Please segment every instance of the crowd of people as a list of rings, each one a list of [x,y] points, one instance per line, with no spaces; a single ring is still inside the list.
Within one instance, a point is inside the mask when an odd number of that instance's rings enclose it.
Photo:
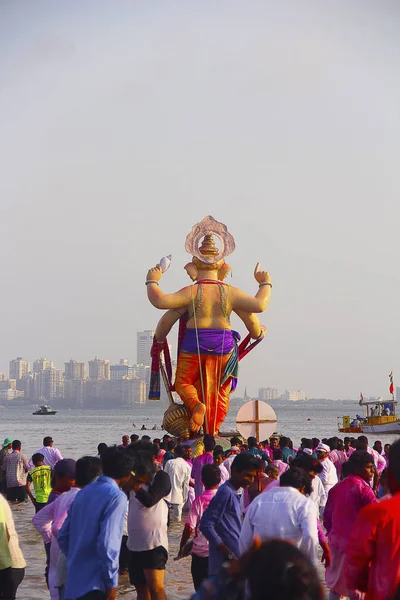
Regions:
[[[44,575],[52,600],[114,600],[120,575],[127,574],[139,600],[165,600],[169,591],[165,589],[164,578],[168,555],[168,529],[171,522],[184,522],[177,560],[191,555],[191,573],[194,589],[193,600],[323,600],[325,592],[316,568],[318,561],[324,563],[329,599],[400,600],[400,440],[391,445],[377,442],[371,448],[365,435],[357,438],[303,439],[297,450],[289,438],[281,436],[262,441],[233,437],[226,451],[210,434],[193,443],[166,435],[152,440],[148,435],[123,435],[120,446],[98,445],[96,456],[85,456],[76,461],[62,456],[51,437],[44,437],[43,446],[28,459],[23,453],[20,440],[5,438],[0,454],[0,599],[15,600],[26,566],[18,540],[10,504],[31,501],[34,507],[33,525],[42,536],[47,558]]]

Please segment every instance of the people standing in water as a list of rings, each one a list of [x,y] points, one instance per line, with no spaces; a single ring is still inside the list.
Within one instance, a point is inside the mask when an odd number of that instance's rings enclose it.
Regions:
[[[67,558],[67,575],[65,587],[65,597],[83,600],[97,599],[114,600],[118,583],[119,555],[126,511],[126,494],[119,488],[131,479],[133,460],[129,452],[120,448],[110,448],[103,454],[102,463],[103,475],[78,493],[58,534],[58,545]]]
[[[39,512],[47,503],[50,494],[52,489],[51,484],[51,467],[44,464],[44,458],[43,454],[37,453],[32,456],[32,461],[34,468],[28,473],[27,482],[27,488],[26,486],[27,493],[35,508],[35,512]],[[31,484],[33,484],[35,495],[33,496],[31,489]]]
[[[7,490],[5,473],[2,469],[4,459],[9,453],[12,448],[12,438],[6,437],[3,442],[2,447],[0,451],[0,493],[6,494],[6,488]]]
[[[27,457],[21,453],[22,443],[18,440],[14,440],[12,443],[12,452],[4,457],[2,469],[5,473],[7,489],[7,500],[11,502],[15,501],[21,503],[25,501],[26,497],[26,489],[27,475],[29,468]]]
[[[36,452],[44,455],[44,464],[53,468],[57,462],[63,458],[58,448],[53,447],[54,441],[51,436],[46,436],[43,440],[43,447]]]

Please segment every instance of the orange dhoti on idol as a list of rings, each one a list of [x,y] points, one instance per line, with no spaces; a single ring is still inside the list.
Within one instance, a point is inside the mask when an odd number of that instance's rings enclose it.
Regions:
[[[238,357],[237,342],[240,338],[238,334],[231,330],[201,330],[187,329],[179,352],[175,383],[175,390],[194,417],[199,413],[204,419],[204,431],[213,435],[217,434],[228,412],[230,395],[237,385]]]

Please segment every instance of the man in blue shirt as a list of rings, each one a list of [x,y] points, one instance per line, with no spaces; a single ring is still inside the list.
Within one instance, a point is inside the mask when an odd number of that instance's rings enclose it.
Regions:
[[[209,542],[209,575],[215,575],[225,561],[239,556],[239,539],[242,521],[238,491],[241,488],[245,489],[253,482],[257,472],[257,459],[249,453],[243,453],[236,456],[231,467],[231,477],[226,483],[222,485],[204,513],[200,523],[200,530]]]
[[[254,437],[249,437],[247,441],[248,441],[248,449],[246,452],[252,455],[257,458],[259,458],[266,462],[267,464],[271,461],[270,460],[269,456],[263,451],[259,449],[257,439]]]
[[[58,535],[58,543],[62,551],[67,557],[68,572],[64,597],[80,600],[114,600],[118,581],[119,559],[123,528],[127,507],[127,496],[118,488],[130,480],[133,466],[133,457],[124,449],[112,447],[107,449],[102,456],[103,475],[79,492],[69,510],[68,515]]]

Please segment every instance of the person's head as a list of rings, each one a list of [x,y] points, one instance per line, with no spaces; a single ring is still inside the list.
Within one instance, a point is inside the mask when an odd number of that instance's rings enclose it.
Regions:
[[[331,452],[333,450],[336,450],[338,446],[338,439],[337,437],[333,437],[328,439],[328,444],[330,448]]]
[[[375,467],[373,458],[368,452],[364,451],[354,451],[348,460],[349,466],[349,470],[350,474],[355,475],[359,477],[365,481],[370,481],[373,476]]]
[[[127,447],[129,445],[130,441],[130,439],[128,435],[123,435],[122,438],[122,445],[123,447]]]
[[[183,445],[179,445],[175,447],[174,452],[175,458],[184,458],[186,450],[184,446]]]
[[[242,562],[244,566],[242,576],[247,579],[251,600],[264,600],[267,596],[269,600],[324,600],[325,595],[317,572],[314,566],[307,556],[303,553],[293,544],[284,540],[274,539],[263,543],[259,549],[248,553],[249,558],[243,557]],[[266,574],[268,572],[268,591],[266,596]]]
[[[349,465],[349,461],[347,461],[342,464],[342,467],[340,475],[340,480],[343,480],[351,474],[351,465]]]
[[[142,435],[141,440],[141,441],[146,442],[151,442],[151,437],[148,435]]]
[[[359,435],[357,439],[359,443],[364,444],[367,446],[368,446],[368,439],[365,435],[361,435],[360,437]]]
[[[184,456],[185,460],[191,460],[192,458],[192,450],[191,446],[187,445],[184,446],[185,450],[185,454]]]
[[[54,442],[53,443],[53,438],[51,436],[47,436],[43,438],[43,446],[46,447],[52,447]]]
[[[281,449],[288,447],[288,445],[289,439],[287,437],[283,436],[281,436],[279,440],[279,445]]]
[[[322,461],[326,459],[327,459],[328,455],[330,451],[330,447],[326,444],[320,442],[316,448],[316,452],[318,460]]]
[[[22,446],[21,441],[17,440],[14,440],[12,443],[12,450],[15,451],[20,452]]]
[[[218,465],[219,466],[224,460],[224,451],[222,447],[223,446],[218,445],[216,446],[215,447],[213,453],[214,463]]]
[[[265,464],[264,460],[258,457],[254,457],[256,458],[256,462],[257,474],[260,475],[265,472]]]
[[[389,453],[388,476],[388,485],[391,493],[394,494],[400,491],[400,440],[397,440],[391,447]]]
[[[279,448],[274,448],[273,451],[273,460],[282,460],[282,450]]]
[[[265,471],[266,475],[271,479],[276,480],[279,478],[279,470],[277,466],[271,463],[266,467]]]
[[[257,460],[252,454],[242,453],[236,456],[231,465],[231,475],[230,482],[235,489],[243,488],[246,489],[253,482],[257,472]]]
[[[288,437],[287,447],[291,449],[292,451],[293,449],[293,441],[289,438]]]
[[[134,455],[133,476],[136,482],[146,485],[151,481],[156,471],[156,468],[153,455],[150,451],[139,451]]]
[[[273,450],[279,448],[278,438],[273,437],[271,438],[270,439],[270,448]]]
[[[5,449],[10,450],[12,447],[12,438],[6,437],[8,438],[5,438],[2,445],[2,449]]]
[[[121,448],[115,447],[109,447],[103,454],[101,458],[101,464],[104,477],[105,476],[115,480],[119,486],[120,485],[130,480],[133,463],[132,453]]]
[[[76,481],[75,483],[76,487],[82,488],[89,484],[95,479],[100,476],[102,472],[100,459],[96,457],[85,456],[77,460],[76,465]]]
[[[297,490],[304,495],[309,496],[312,492],[312,486],[311,479],[307,472],[303,469],[298,467],[292,467],[280,476],[280,487],[292,487]]]
[[[291,463],[290,468],[300,468],[307,472],[307,473],[312,481],[317,475],[323,471],[323,467],[318,459],[313,458],[312,456],[305,453],[300,453]]]
[[[97,447],[97,451],[99,456],[101,457],[104,452],[108,449],[108,445],[105,443],[99,443]]]
[[[382,443],[381,441],[375,441],[374,446],[373,444],[373,449],[379,453],[380,454],[382,454],[383,450]]]
[[[44,463],[44,455],[40,453],[35,453],[32,457],[32,462],[35,467],[42,466]]]
[[[214,436],[213,436],[210,434],[205,434],[203,440],[205,452],[213,452],[216,444],[215,441]]]
[[[344,440],[344,446],[345,450],[348,450],[351,444],[351,438],[349,437],[345,437]]]
[[[161,442],[160,438],[154,438],[153,440],[153,444],[157,445],[159,448],[160,444],[160,440]]]
[[[313,448],[313,446],[312,439],[304,438],[303,437],[301,441],[302,443],[302,449],[308,448],[308,449],[312,450]]]
[[[258,447],[258,443],[256,438],[254,437],[249,437],[247,441],[249,450],[250,449],[252,448],[256,448]]]
[[[175,449],[176,443],[177,442],[173,439],[172,439],[167,442],[167,448],[169,452],[171,452]]]
[[[166,444],[172,439],[170,435],[169,434],[165,434],[162,439],[165,444]]]
[[[367,445],[364,443],[360,443],[362,442],[357,441],[356,446],[356,451],[360,451],[365,452],[367,451]]]
[[[230,439],[230,443],[231,447],[236,447],[240,448],[242,444],[242,443],[239,437],[235,436]]]
[[[53,488],[58,491],[62,493],[68,491],[75,485],[76,473],[76,460],[66,458],[58,461],[55,465],[53,469],[53,481],[54,483]]]
[[[215,489],[219,486],[221,479],[221,472],[217,464],[211,463],[213,464],[207,464],[203,466],[201,473],[201,479],[204,486],[206,490]]]
[[[131,444],[135,444],[139,439],[139,435],[135,434],[132,434],[130,437],[130,442]]]
[[[391,447],[391,444],[388,443],[384,445],[384,452],[386,457],[388,457]]]
[[[313,448],[311,449],[315,450],[319,444],[320,443],[320,439],[319,439],[315,437],[313,437],[312,440]]]

